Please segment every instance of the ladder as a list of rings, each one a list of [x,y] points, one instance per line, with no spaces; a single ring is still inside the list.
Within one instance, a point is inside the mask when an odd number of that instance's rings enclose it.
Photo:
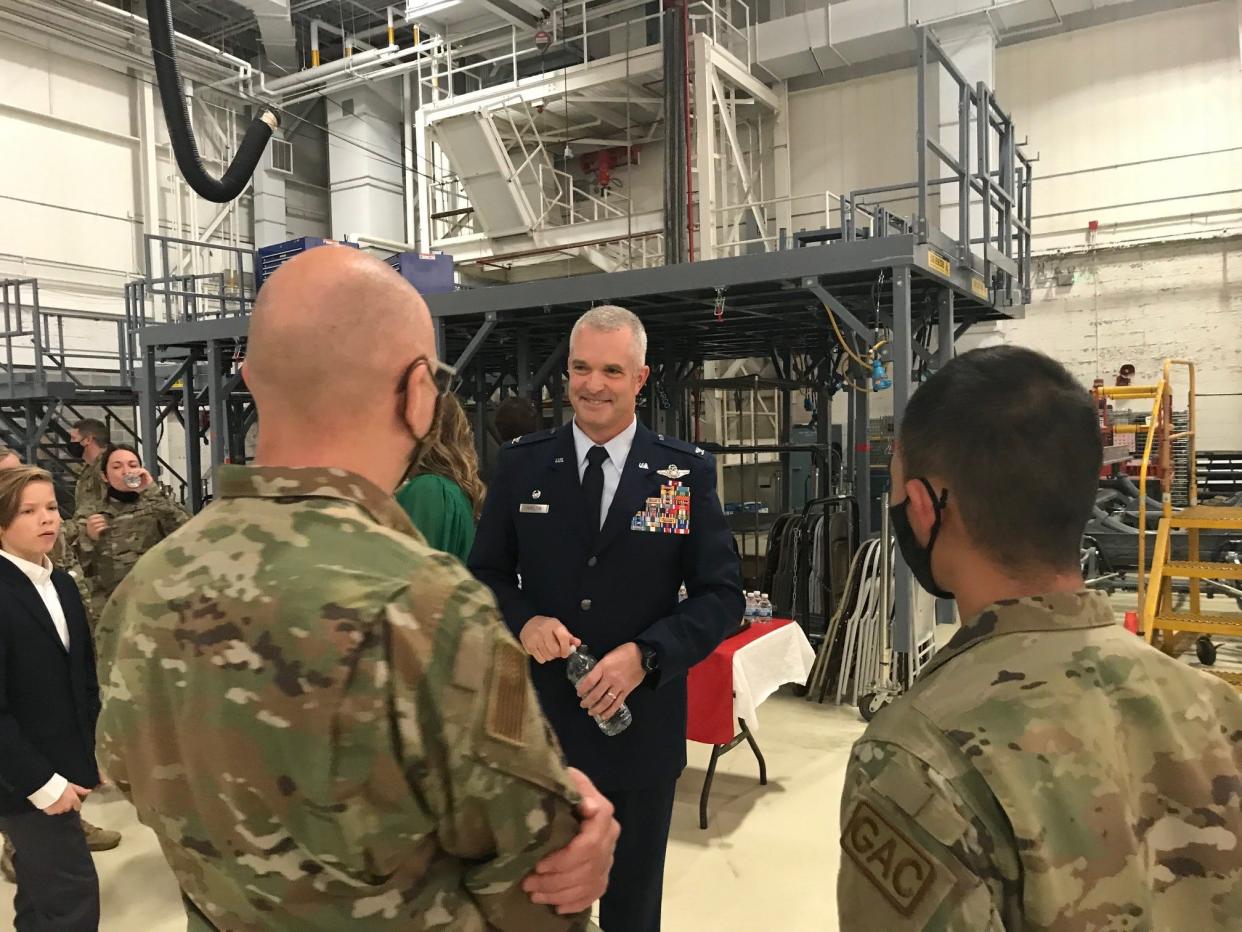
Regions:
[[[1242,637],[1242,612],[1203,612],[1201,596],[1204,581],[1242,580],[1242,564],[1203,560],[1199,533],[1204,530],[1242,530],[1242,508],[1199,505],[1195,471],[1192,464],[1187,478],[1188,506],[1175,513],[1172,507],[1172,442],[1186,441],[1191,465],[1195,460],[1195,366],[1188,360],[1166,359],[1161,380],[1155,386],[1124,386],[1121,395],[1116,388],[1102,390],[1112,397],[1145,398],[1153,401],[1140,468],[1140,490],[1138,581],[1138,605],[1145,637],[1150,644],[1160,630],[1165,651],[1178,654],[1179,635]],[[1162,511],[1152,553],[1150,577],[1146,578],[1146,484],[1155,438],[1159,436],[1159,471]],[[1175,430],[1172,417],[1173,367],[1184,367],[1188,377],[1188,419],[1185,430]],[[1189,581],[1189,611],[1180,612],[1173,610],[1173,582],[1181,578]],[[1173,560],[1172,532],[1185,530],[1188,545],[1186,560]],[[1212,670],[1208,671],[1242,690],[1242,674]]]

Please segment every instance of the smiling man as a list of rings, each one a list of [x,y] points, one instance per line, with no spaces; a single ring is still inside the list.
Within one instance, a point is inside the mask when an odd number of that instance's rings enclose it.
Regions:
[[[744,606],[735,551],[717,494],[713,458],[692,444],[654,433],[636,421],[636,398],[647,381],[646,334],[638,317],[623,308],[607,306],[591,310],[574,325],[569,348],[569,393],[575,416],[571,424],[519,438],[504,446],[477,533],[468,567],[495,592],[505,620],[534,661],[533,679],[543,707],[572,765],[584,770],[612,802],[622,829],[608,890],[601,902],[601,925],[610,932],[655,932],[659,929],[664,859],[676,780],[685,765],[686,671],[716,648],[727,629],[741,618]],[[565,658],[582,643],[601,663],[575,687],[567,680]],[[619,735],[607,736],[592,717],[607,721],[625,704],[633,723]],[[678,589],[684,581],[690,598],[678,603]]]

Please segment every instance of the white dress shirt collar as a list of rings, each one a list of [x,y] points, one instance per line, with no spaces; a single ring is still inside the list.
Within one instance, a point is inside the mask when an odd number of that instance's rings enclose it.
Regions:
[[[7,551],[0,550],[1,554],[11,562],[38,587],[45,585],[51,578],[53,567],[49,558],[45,555],[42,559],[42,564],[36,564]]]
[[[637,418],[635,417],[627,428],[603,445],[608,454],[609,459],[619,475],[623,470],[637,431]],[[580,478],[585,470],[590,449],[597,444],[582,431],[575,419],[573,423],[573,434]]]

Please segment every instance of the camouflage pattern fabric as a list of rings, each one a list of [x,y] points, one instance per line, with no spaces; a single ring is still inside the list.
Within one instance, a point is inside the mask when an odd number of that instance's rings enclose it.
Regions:
[[[1106,595],[1080,592],[996,603],[962,628],[909,692],[877,715],[853,750],[843,797],[839,909],[842,932],[858,930],[1016,930],[1144,932],[1242,930],[1242,698],[1223,682],[1171,659],[1114,623]]]
[[[190,519],[189,514],[182,506],[171,499],[156,485],[151,485],[133,502],[122,502],[108,495],[91,514],[101,514],[108,519],[108,527],[98,541],[92,541],[85,529],[85,518],[77,519],[78,548],[92,593],[92,606],[96,617],[101,617],[105,603],[141,556]],[[97,637],[108,637],[114,632],[97,630]]]
[[[71,521],[65,521],[62,526],[49,557],[54,566],[67,572],[73,579],[81,597],[88,621],[93,631],[96,615],[92,608],[92,597],[85,573],[79,561],[76,548],[78,532],[76,524]]]
[[[83,463],[77,479],[75,490],[75,503],[74,518],[83,518],[99,512],[107,497],[107,483],[98,461],[93,464]]]
[[[220,473],[220,499],[140,560],[108,604],[102,624],[119,632],[114,660],[103,684],[98,754],[102,766],[155,832],[185,894],[212,924],[223,930],[521,930],[527,932],[594,929],[586,915],[563,917],[531,903],[519,884],[542,858],[568,844],[577,833],[576,795],[529,681],[527,657],[501,623],[491,594],[453,558],[429,548],[392,497],[365,480],[340,470],[227,467]]]

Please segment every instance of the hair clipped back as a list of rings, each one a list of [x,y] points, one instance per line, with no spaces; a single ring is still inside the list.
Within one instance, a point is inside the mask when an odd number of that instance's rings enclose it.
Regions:
[[[1081,535],[1092,512],[1102,463],[1102,449],[1096,409],[1088,392],[1056,360],[1027,348],[1004,346],[969,351],[948,363],[911,396],[900,430],[900,454],[906,479],[937,477],[947,485],[970,535],[1004,567],[1068,569],[1078,567]]]
[[[571,330],[570,341],[570,353],[580,331],[585,327],[604,332],[627,330],[632,334],[639,368],[645,364],[647,351],[647,335],[643,323],[632,311],[616,305],[602,305],[589,310],[578,319]]]

